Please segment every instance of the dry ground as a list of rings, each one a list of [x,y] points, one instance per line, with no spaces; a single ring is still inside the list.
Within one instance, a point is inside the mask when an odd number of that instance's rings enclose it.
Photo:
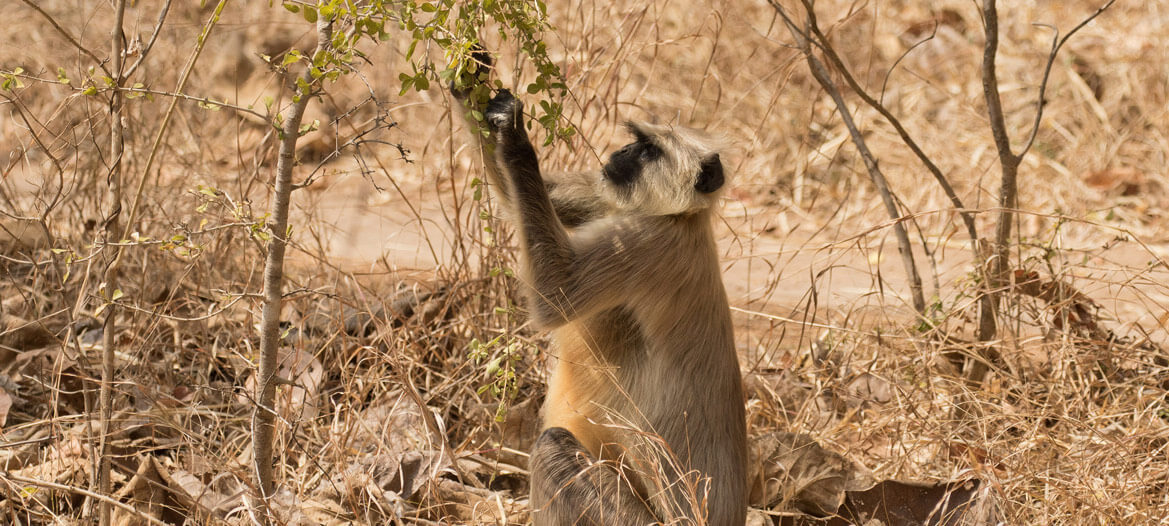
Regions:
[[[886,215],[832,104],[809,75],[772,7],[762,0],[550,3],[548,45],[572,89],[565,111],[581,135],[542,153],[547,165],[586,169],[622,141],[621,120],[651,119],[716,130],[734,145],[725,158],[735,178],[720,228],[754,437],[781,431],[804,433],[878,479],[983,480],[983,496],[1005,524],[1159,524],[1169,515],[1169,334],[1169,288],[1166,163],[1169,152],[1169,3],[1119,2],[1070,41],[1055,63],[1035,147],[1022,164],[1018,246],[1011,266],[1075,288],[1087,298],[1052,302],[1013,292],[1003,318],[1002,359],[982,386],[968,386],[950,358],[971,354],[976,286],[967,239],[948,200],[886,122],[848,98],[895,193],[907,209],[931,307],[925,319],[914,316]],[[397,95],[406,42],[394,38],[367,49],[370,60],[309,109],[325,126],[303,140],[298,180],[315,173],[314,183],[294,195],[295,244],[288,270],[286,373],[295,386],[282,391],[278,510],[294,524],[519,523],[526,521],[526,456],[543,392],[544,338],[528,329],[507,270],[515,262],[509,232],[469,184],[481,172],[444,91]],[[312,30],[302,19],[266,2],[241,2],[226,9],[183,93],[227,103],[215,111],[188,99],[178,104],[153,169],[144,165],[170,98],[161,93],[129,101],[126,169],[131,185],[148,178],[119,288],[117,425],[112,436],[118,523],[245,523],[242,498],[249,490],[251,391],[263,248],[248,232],[268,211],[275,142],[264,119],[233,111],[229,105],[263,110],[266,95],[280,107],[289,96],[258,56],[306,46]],[[0,38],[0,73],[24,68],[23,87],[0,92],[0,220],[11,234],[0,233],[0,523],[88,524],[98,427],[94,403],[101,337],[97,288],[105,258],[92,242],[102,214],[109,138],[105,98],[80,95],[81,81],[94,60],[68,43],[62,31],[98,57],[108,56],[111,9],[107,2],[35,0],[60,29],[23,2],[8,2]],[[820,1],[818,15],[850,67],[903,121],[978,216],[981,235],[990,235],[999,174],[978,76],[983,30],[971,2]],[[1001,5],[1002,44],[998,66],[1009,130],[1018,145],[1033,119],[1037,88],[1053,34],[1046,24],[1065,32],[1098,7],[1096,2],[1041,1]],[[154,48],[132,80],[158,92],[172,92],[211,8],[176,1]],[[792,514],[796,482],[759,489],[753,521]],[[131,5],[125,27],[140,47],[150,38],[160,0]],[[523,86],[514,47],[490,34],[505,85]],[[335,148],[379,117],[397,124],[367,136],[371,141],[317,167]],[[56,83],[60,67],[73,83]]]

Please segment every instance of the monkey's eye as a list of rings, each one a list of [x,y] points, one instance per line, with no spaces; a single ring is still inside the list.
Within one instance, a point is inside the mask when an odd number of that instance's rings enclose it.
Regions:
[[[641,143],[641,150],[639,156],[640,160],[644,162],[651,162],[656,160],[661,157],[662,153],[661,149],[656,145],[646,142],[648,143]]]

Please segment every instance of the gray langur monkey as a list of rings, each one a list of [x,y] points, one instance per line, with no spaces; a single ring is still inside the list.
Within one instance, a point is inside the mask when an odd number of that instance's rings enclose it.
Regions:
[[[695,130],[644,123],[626,124],[636,141],[615,152],[600,171],[542,177],[537,156],[524,128],[521,102],[502,89],[482,110],[488,134],[472,119],[467,119],[487,160],[487,175],[494,194],[516,226],[521,252],[521,279],[527,286],[527,308],[536,327],[552,330],[554,366],[543,411],[543,429],[530,454],[532,516],[535,525],[594,524],[598,525],[697,524],[741,526],[745,521],[747,495],[745,410],[729,305],[722,279],[712,224],[713,211],[725,178],[716,142]],[[456,97],[468,104],[468,91],[451,87]],[[476,57],[485,67],[491,65],[484,52]]]

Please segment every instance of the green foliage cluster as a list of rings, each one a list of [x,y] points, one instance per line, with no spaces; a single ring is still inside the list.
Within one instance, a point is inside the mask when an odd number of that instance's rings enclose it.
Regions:
[[[523,55],[534,67],[536,76],[526,87],[527,92],[541,97],[537,104],[539,112],[531,116],[548,132],[546,142],[570,137],[575,133],[571,126],[561,125],[563,114],[562,100],[567,90],[558,65],[549,58],[542,36],[551,28],[547,21],[547,7],[543,0],[446,0],[428,1],[406,0],[323,0],[313,3],[285,0],[282,7],[312,23],[324,18],[346,29],[334,33],[331,49],[317,51],[310,56],[296,49],[287,53],[276,66],[282,68],[301,62],[307,63],[313,79],[336,80],[341,74],[353,70],[355,60],[365,58],[357,46],[362,39],[387,40],[394,25],[412,37],[405,54],[404,70],[399,75],[400,93],[429,90],[433,81],[448,83],[459,89],[469,89],[475,105],[485,104],[492,91],[481,74],[486,72],[474,55],[481,48],[479,36],[484,27],[495,24],[502,40],[514,39]],[[297,79],[299,92],[311,93],[314,87],[304,79]],[[434,64],[430,49],[441,50],[446,64]]]
[[[549,58],[543,34],[552,28],[547,21],[547,8],[544,0],[477,0],[465,1],[445,0],[421,2],[406,0],[400,4],[400,22],[402,29],[411,33],[412,40],[405,57],[414,69],[413,74],[403,73],[398,77],[402,82],[402,94],[411,89],[428,89],[430,78],[436,78],[452,85],[455,89],[468,90],[472,107],[482,107],[490,97],[491,91],[486,78],[486,71],[476,55],[483,49],[480,42],[481,30],[493,22],[497,28],[501,40],[515,39],[522,54],[535,69],[535,77],[525,88],[529,94],[541,96],[538,102],[539,113],[531,115],[547,132],[545,143],[569,138],[576,132],[571,126],[561,125],[563,110],[562,100],[567,91],[559,66]],[[443,50],[447,63],[442,70],[429,61],[424,52],[420,57],[417,52],[419,44],[426,46],[435,45]],[[473,118],[481,121],[482,115],[471,109]],[[496,80],[495,88],[501,87]]]
[[[505,335],[500,335],[486,342],[476,339],[472,339],[469,346],[468,357],[478,365],[486,361],[485,370],[491,381],[477,389],[477,394],[481,395],[489,391],[499,401],[494,417],[497,422],[503,422],[506,417],[508,406],[519,393],[519,384],[516,373],[516,367],[524,355],[523,345],[521,341]]]

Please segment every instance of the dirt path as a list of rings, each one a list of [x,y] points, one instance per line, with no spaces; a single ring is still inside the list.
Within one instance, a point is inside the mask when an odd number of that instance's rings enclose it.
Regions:
[[[751,207],[733,199],[725,201],[721,221],[716,225],[724,266],[724,280],[740,331],[740,344],[749,347],[780,324],[818,331],[826,327],[848,325],[853,328],[892,322],[906,326],[914,320],[906,276],[886,227],[878,218],[869,225],[830,226],[819,230],[815,221],[774,207]],[[466,201],[456,215],[448,185],[403,184],[397,189],[381,181],[384,191],[372,191],[370,181],[350,177],[297,201],[301,212],[317,217],[329,260],[349,272],[429,279],[437,268],[450,262],[472,215],[478,212],[473,202]],[[1158,256],[1136,242],[1113,243],[1108,249],[1090,240],[1080,240],[1081,247],[1066,252],[1063,271],[1080,291],[1101,302],[1102,312],[1116,327],[1158,327],[1161,317],[1169,316],[1168,270],[1148,263]],[[917,260],[928,302],[940,297],[947,302],[969,301],[958,294],[971,272],[970,251],[963,238],[954,237],[935,250],[934,262],[918,249]],[[1032,267],[1043,270],[1042,263],[1031,262]]]
[[[749,209],[737,203],[729,202],[717,227],[724,264],[724,279],[733,307],[785,317],[809,303],[814,291],[816,308],[831,310],[855,305],[862,299],[894,309],[908,308],[907,282],[891,241],[883,244],[879,234],[857,239],[850,232],[836,236],[845,242],[830,243],[826,235],[815,237],[800,233],[785,237],[776,228],[781,212],[763,208]],[[433,186],[403,185],[401,192],[389,187],[380,192],[371,191],[369,182],[351,177],[298,202],[301,213],[310,212],[323,224],[329,259],[348,271],[363,272],[378,268],[412,272],[429,272],[452,258],[457,233],[449,196],[440,194]],[[965,250],[951,250],[948,258],[939,262],[939,281],[944,286],[962,277],[967,263]],[[918,256],[926,281],[933,283],[925,257]],[[475,211],[471,202],[460,211],[463,219]]]

